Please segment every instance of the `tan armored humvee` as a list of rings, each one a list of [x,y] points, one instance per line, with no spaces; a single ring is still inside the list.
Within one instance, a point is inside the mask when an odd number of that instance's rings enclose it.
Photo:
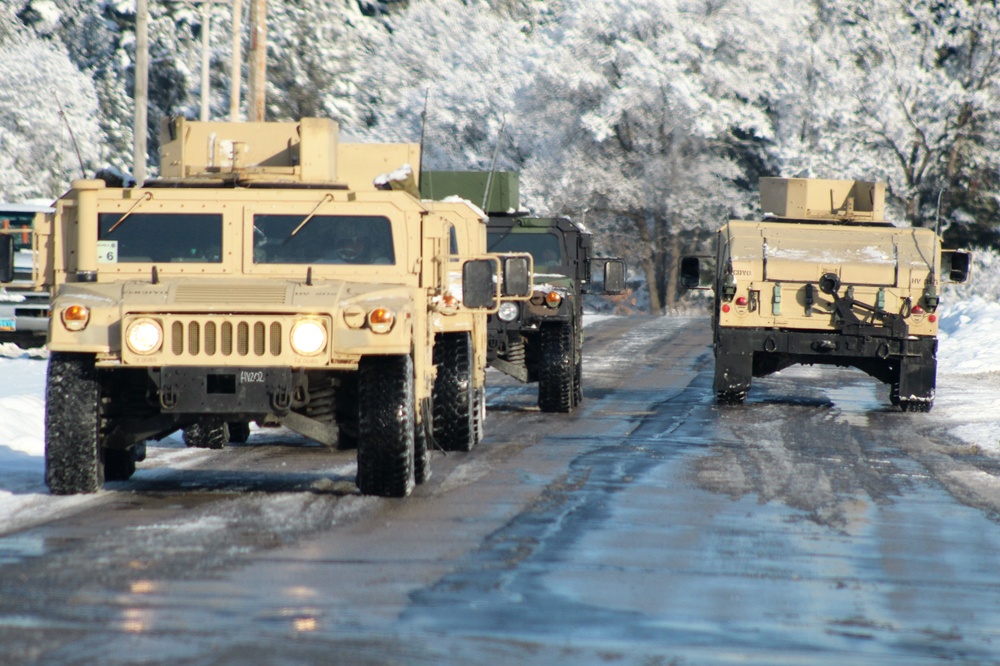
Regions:
[[[451,267],[447,270],[449,285],[432,317],[432,326],[435,332],[434,361],[437,372],[433,395],[433,443],[445,451],[469,451],[483,437],[486,407],[485,384],[487,360],[487,319],[481,311],[454,307],[462,290],[461,264],[464,259],[483,255],[487,249],[487,215],[467,200],[451,196],[443,200],[424,199],[421,204],[443,218],[449,233]],[[376,151],[363,144],[340,144],[339,155],[352,163],[350,186],[360,195],[387,186],[405,190],[417,197],[422,183],[407,169],[391,171],[394,164],[419,164],[419,146],[415,144],[380,145]],[[501,301],[525,300],[531,293],[530,281],[512,285],[517,276],[530,279],[532,258],[525,253],[490,254],[502,261],[504,289]],[[473,222],[469,215],[470,207],[480,214]]]
[[[109,187],[99,180],[77,180],[36,234],[50,251],[41,258],[38,280],[53,289],[46,413],[46,481],[54,494],[94,492],[107,480],[128,479],[144,456],[145,442],[182,429],[188,445],[215,448],[248,435],[248,422],[279,423],[326,445],[358,445],[358,485],[362,493],[401,497],[426,477],[436,377],[449,360],[436,361],[436,339],[453,329],[441,320],[463,321],[470,334],[499,303],[501,259],[485,254],[458,256],[451,237],[484,226],[482,214],[472,205],[451,204],[446,211],[419,200],[415,188],[386,181],[378,190],[370,181],[387,159],[419,160],[415,145],[340,147],[335,122],[308,118],[296,123],[199,123],[176,119],[163,127],[161,177],[134,188]],[[471,366],[450,372],[474,388],[478,369]]]
[[[967,253],[942,250],[940,238],[933,229],[896,227],[884,221],[885,184],[873,182],[807,179],[761,178],[760,187],[762,221],[729,221],[719,230],[712,287],[715,291],[714,336],[716,362],[714,388],[719,402],[741,403],[747,395],[752,377],[766,376],[794,364],[820,364],[856,367],[890,386],[890,401],[905,411],[929,411],[935,398],[939,287],[942,281],[964,282],[968,278],[970,257]],[[681,267],[681,285],[691,288],[703,286],[704,272],[697,257],[685,257]]]

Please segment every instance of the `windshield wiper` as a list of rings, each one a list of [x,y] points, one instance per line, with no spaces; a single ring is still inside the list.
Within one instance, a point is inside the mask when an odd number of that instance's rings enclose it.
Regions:
[[[146,192],[141,198],[136,201],[124,215],[120,218],[108,229],[107,234],[111,234],[119,226],[132,214],[136,207],[142,203],[153,199],[153,194],[150,192]]]
[[[327,193],[317,204],[314,208],[299,224],[289,235],[282,244],[286,244],[310,221],[314,218],[319,208],[325,203],[332,201],[334,198],[332,194]]]

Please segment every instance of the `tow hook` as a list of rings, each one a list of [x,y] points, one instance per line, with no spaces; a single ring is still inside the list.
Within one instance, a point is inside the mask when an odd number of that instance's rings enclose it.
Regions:
[[[814,351],[819,352],[829,352],[837,350],[837,343],[831,340],[819,340],[815,341],[811,345]]]
[[[160,393],[160,403],[162,408],[169,411],[176,407],[178,400],[178,395],[172,386],[166,385],[161,388]]]
[[[289,410],[291,403],[291,396],[286,386],[277,386],[271,396],[271,402],[275,412],[279,414],[287,412]]]

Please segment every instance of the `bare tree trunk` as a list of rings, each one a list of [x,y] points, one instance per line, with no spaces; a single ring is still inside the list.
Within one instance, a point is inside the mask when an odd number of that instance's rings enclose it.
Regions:
[[[665,296],[666,306],[668,310],[676,306],[678,287],[678,283],[677,268],[679,264],[680,252],[680,241],[679,234],[674,233],[669,236],[668,250],[667,255]]]
[[[666,281],[665,268],[665,240],[667,232],[667,225],[665,216],[655,216],[654,221],[653,246],[653,259],[655,274],[656,286],[659,297],[660,308],[654,313],[659,314],[663,314],[663,310],[666,300],[669,296],[665,290]]]
[[[661,295],[656,280],[655,260],[652,241],[650,237],[649,229],[644,217],[641,213],[630,216],[637,229],[641,243],[641,247],[649,249],[643,255],[641,261],[645,275],[650,295],[650,314],[661,314],[663,308]]]

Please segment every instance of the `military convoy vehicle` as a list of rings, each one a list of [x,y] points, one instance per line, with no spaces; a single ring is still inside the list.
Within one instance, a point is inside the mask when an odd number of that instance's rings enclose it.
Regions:
[[[488,359],[490,366],[522,382],[538,382],[538,405],[543,412],[569,412],[582,401],[583,295],[589,293],[618,294],[625,289],[625,262],[617,258],[594,258],[592,235],[580,225],[566,217],[537,217],[529,215],[520,209],[518,173],[512,172],[462,172],[426,171],[421,182],[424,198],[463,197],[483,206],[489,216],[489,237],[487,249],[492,253],[528,252],[533,258],[533,292],[527,300],[506,299],[489,318]]]
[[[145,443],[181,430],[187,445],[214,448],[248,435],[248,423],[279,424],[326,445],[357,446],[357,484],[363,495],[404,496],[429,475],[427,450],[433,441],[434,401],[444,375],[460,386],[478,387],[474,365],[449,368],[458,354],[439,354],[441,335],[458,336],[463,326],[472,345],[475,316],[481,321],[500,304],[501,270],[512,274],[511,284],[529,285],[528,262],[509,262],[482,252],[463,257],[454,251],[456,233],[472,234],[483,225],[483,213],[470,204],[420,202],[413,172],[372,185],[372,178],[395,157],[418,162],[416,145],[339,146],[336,122],[305,118],[296,123],[201,123],[175,119],[162,125],[161,176],[138,187],[110,187],[102,180],[78,180],[35,230],[47,252],[40,253],[35,280],[53,289],[46,404],[46,481],[53,494],[94,493],[108,480],[127,480],[145,455]],[[14,256],[11,241],[0,238],[0,276]],[[451,318],[466,319],[461,326],[442,323]]]
[[[760,183],[761,221],[729,220],[718,232],[714,271],[698,257],[685,257],[681,263],[680,283],[687,288],[712,288],[716,294],[713,321],[715,361],[714,390],[720,403],[743,403],[753,378],[769,375],[796,363],[855,367],[890,386],[890,402],[904,411],[930,411],[935,397],[939,291],[942,282],[965,282],[970,272],[970,254],[943,249],[934,229],[897,227],[884,220],[885,184],[876,182],[808,179],[762,178]]]
[[[0,280],[6,284],[0,288],[0,342],[13,342],[25,347],[40,347],[45,345],[49,318],[49,291],[34,283],[33,269],[38,250],[36,244],[38,240],[33,232],[36,215],[53,212],[51,206],[29,203],[0,203],[0,235],[10,235],[14,255],[11,263],[12,273]]]

